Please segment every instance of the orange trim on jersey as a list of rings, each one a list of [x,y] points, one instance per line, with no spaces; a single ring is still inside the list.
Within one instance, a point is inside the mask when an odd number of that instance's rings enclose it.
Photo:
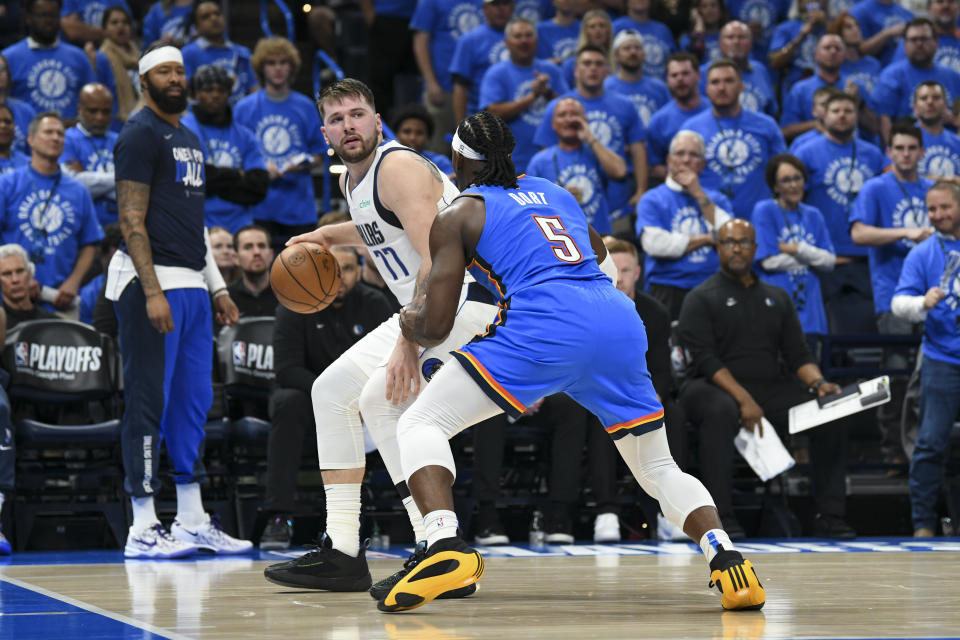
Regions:
[[[611,435],[617,432],[634,428],[641,425],[662,419],[664,416],[664,410],[662,409],[657,412],[631,421],[610,426],[605,428],[606,432]]]
[[[499,282],[492,276],[492,272],[485,268],[474,258],[466,268],[468,270],[475,266],[484,273],[496,289],[502,300],[505,297],[504,292]]]
[[[487,325],[483,333],[478,335],[481,339],[490,336],[495,331],[496,327],[501,326],[505,319],[504,313],[505,309],[503,306],[498,305],[498,311],[495,320]]]
[[[494,378],[478,360],[470,354],[458,349],[454,351],[467,359],[488,386],[520,413],[526,412],[526,407],[496,381]]]

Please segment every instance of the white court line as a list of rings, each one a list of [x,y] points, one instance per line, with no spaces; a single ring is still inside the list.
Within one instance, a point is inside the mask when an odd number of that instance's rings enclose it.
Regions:
[[[191,637],[119,614],[49,590],[21,580],[0,574],[0,580],[71,605],[76,607],[105,617],[155,634],[173,640],[193,640]]]

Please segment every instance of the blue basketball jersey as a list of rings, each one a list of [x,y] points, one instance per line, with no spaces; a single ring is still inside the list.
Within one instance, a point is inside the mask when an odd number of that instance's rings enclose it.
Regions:
[[[596,261],[597,256],[591,247],[587,220],[576,199],[566,190],[542,178],[522,176],[518,179],[519,189],[487,186],[471,186],[462,192],[462,196],[477,195],[484,199],[486,211],[485,224],[472,261],[467,267],[477,281],[482,283],[501,299],[507,299],[528,288],[552,280],[601,281],[605,279]]]

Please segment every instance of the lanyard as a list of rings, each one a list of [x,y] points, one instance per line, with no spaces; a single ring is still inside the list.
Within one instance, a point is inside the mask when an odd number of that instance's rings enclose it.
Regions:
[[[711,113],[722,139],[717,148],[717,158],[724,170],[722,192],[732,201],[734,197],[735,168],[731,165],[732,157],[732,146],[734,142],[727,139],[724,133],[725,129],[711,108]],[[739,130],[743,111],[741,108],[740,113],[735,117],[732,129],[734,131]]]
[[[779,200],[775,200],[784,220],[786,230],[791,241],[799,242],[802,241],[802,237],[800,238],[795,237],[786,211],[780,203]],[[798,206],[797,211],[799,219],[799,225],[802,233],[805,233],[805,229],[802,224],[802,215]]]

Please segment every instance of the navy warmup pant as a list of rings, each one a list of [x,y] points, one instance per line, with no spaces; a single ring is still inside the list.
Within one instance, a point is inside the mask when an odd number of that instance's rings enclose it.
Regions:
[[[212,402],[212,358],[213,340],[211,304],[207,290],[198,288],[165,290],[175,327],[171,333],[162,334],[152,327],[146,312],[146,301],[139,279],[134,279],[124,290],[116,305],[119,323],[119,341],[123,365],[125,410],[122,423],[122,444],[126,491],[134,497],[153,495],[159,490],[158,455],[160,443],[165,439],[176,485],[196,482],[194,467],[205,432],[206,416]]]

